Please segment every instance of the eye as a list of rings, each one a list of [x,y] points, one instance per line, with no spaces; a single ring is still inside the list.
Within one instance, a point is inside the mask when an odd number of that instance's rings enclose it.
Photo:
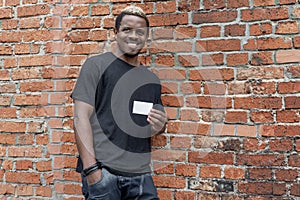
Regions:
[[[124,28],[123,27],[121,31],[125,33],[128,33],[132,30],[130,29],[131,28],[125,27]]]
[[[137,29],[136,31],[137,35],[142,36],[146,35],[145,34],[145,31],[141,29]]]

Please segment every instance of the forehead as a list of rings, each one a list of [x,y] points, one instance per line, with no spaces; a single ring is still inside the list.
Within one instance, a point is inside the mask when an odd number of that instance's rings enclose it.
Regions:
[[[122,19],[121,23],[120,21],[120,26],[123,27],[123,26],[135,28],[146,28],[147,24],[146,25],[146,20],[143,18],[138,16],[132,15],[125,15]]]

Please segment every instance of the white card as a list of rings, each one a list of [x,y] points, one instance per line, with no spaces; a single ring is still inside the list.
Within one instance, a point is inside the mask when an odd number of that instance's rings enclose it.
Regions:
[[[137,114],[148,115],[148,114],[152,108],[153,107],[153,103],[145,102],[138,101],[134,101],[133,104],[133,109],[132,113],[135,114]]]

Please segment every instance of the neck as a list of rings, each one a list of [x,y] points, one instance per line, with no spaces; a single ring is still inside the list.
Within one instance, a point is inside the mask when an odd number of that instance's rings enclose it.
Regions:
[[[117,50],[115,50],[111,52],[115,55],[115,56],[131,65],[135,66],[139,66],[140,64],[140,63],[138,59],[138,55],[133,56],[129,56]]]

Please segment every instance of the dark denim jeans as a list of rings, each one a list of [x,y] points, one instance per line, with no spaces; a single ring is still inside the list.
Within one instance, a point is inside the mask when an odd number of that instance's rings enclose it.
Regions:
[[[152,178],[151,174],[147,174],[136,176],[131,177],[116,175],[111,173],[107,169],[103,168],[102,171],[102,178],[97,182],[93,184],[88,185],[86,178],[82,176],[82,192],[85,197],[85,199],[90,200],[159,200],[157,195],[157,191]],[[82,168],[82,163],[79,157],[76,171],[81,172]]]
[[[83,179],[83,192],[85,192],[85,197],[89,200],[159,200],[156,189],[150,174],[146,174],[132,177],[128,177],[111,174],[107,169],[103,168],[102,171],[102,178],[97,182],[88,186],[85,179]]]

